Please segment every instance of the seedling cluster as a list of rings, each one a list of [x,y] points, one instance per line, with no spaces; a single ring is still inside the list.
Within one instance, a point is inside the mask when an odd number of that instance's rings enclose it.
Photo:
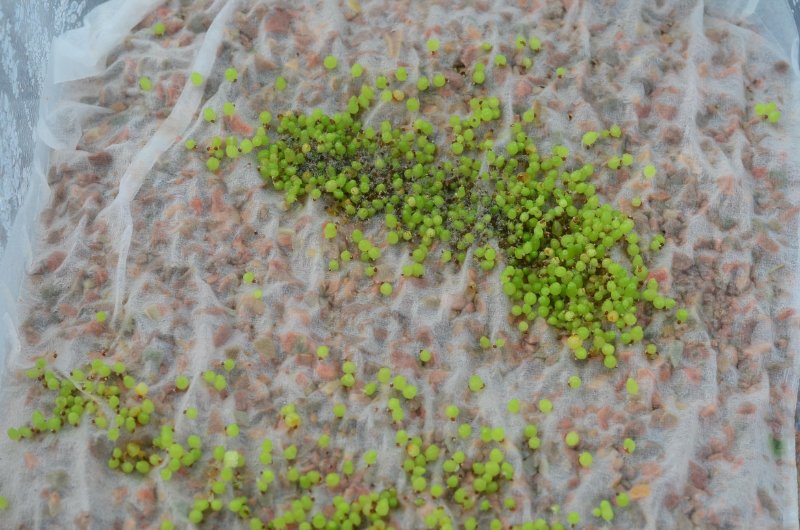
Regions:
[[[575,360],[597,357],[609,370],[618,366],[618,347],[642,343],[645,335],[639,317],[645,311],[674,309],[676,301],[664,294],[645,263],[665,242],[664,236],[640,236],[628,214],[601,200],[592,179],[601,171],[639,170],[644,180],[656,177],[656,167],[624,152],[578,164],[566,145],[555,145],[545,152],[534,139],[541,119],[534,104],[508,117],[505,102],[487,92],[496,70],[525,71],[543,46],[537,37],[515,39],[516,55],[496,54],[487,42],[475,63],[461,72],[411,72],[404,66],[374,76],[359,62],[345,70],[333,54],[321,60],[326,76],[348,76],[355,90],[341,111],[328,114],[318,109],[271,109],[260,112],[253,136],[213,135],[201,140],[185,139],[185,149],[202,157],[208,171],[223,173],[241,157],[248,157],[264,181],[283,195],[287,208],[307,199],[324,201],[332,216],[321,225],[321,244],[331,246],[346,232],[350,246],[327,257],[331,275],[358,259],[372,278],[386,248],[405,244],[410,260],[401,267],[405,278],[424,278],[432,261],[464,267],[470,258],[484,272],[499,269],[500,287],[510,302],[510,319],[522,335],[540,318],[558,331]],[[437,404],[433,431],[407,433],[418,425],[408,419],[422,383],[384,366],[375,371],[342,357],[332,384],[340,391],[325,410],[309,413],[301,404],[287,403],[279,410],[280,437],[262,439],[257,459],[247,458],[247,425],[231,422],[224,425],[224,443],[213,446],[194,433],[179,441],[176,426],[161,417],[146,382],[136,380],[123,364],[94,360],[85,368],[62,376],[40,359],[26,375],[57,395],[51,413],[33,412],[30,423],[7,431],[12,440],[27,439],[80,424],[88,414],[111,443],[108,468],[149,477],[154,470],[165,483],[200,468],[208,486],[178,519],[200,525],[226,510],[254,529],[322,529],[391,528],[393,512],[403,504],[419,507],[426,528],[571,529],[582,521],[578,511],[562,515],[556,505],[547,516],[520,524],[507,523],[521,501],[510,487],[521,472],[511,463],[511,450],[533,457],[543,444],[536,422],[551,414],[557,405],[549,398],[507,400],[507,415],[523,418],[523,429],[486,424],[455,404]],[[360,399],[379,406],[390,420],[398,453],[402,454],[403,478],[354,496],[347,490],[382,461],[375,448],[341,458],[334,469],[313,467],[310,455],[332,449],[332,429],[325,428],[313,447],[299,442],[309,425],[342,425]],[[442,124],[428,117],[426,107],[454,75],[463,75],[471,92],[466,115],[453,114]],[[592,435],[575,426],[554,442],[572,459],[576,475],[594,466]],[[582,161],[602,149],[621,151],[625,130],[611,123],[607,129],[579,132]],[[229,383],[240,371],[230,358],[198,374],[210,399],[228,399]],[[404,105],[408,122],[382,120],[375,128],[366,124],[366,113],[380,111],[382,105]],[[203,107],[202,121],[219,128],[241,111],[228,100],[221,108]],[[482,398],[488,383],[477,373],[462,382],[465,403]],[[179,373],[168,391],[181,395],[194,390],[196,377]],[[382,239],[368,239],[357,226],[370,219],[382,220]],[[254,299],[264,297],[253,272],[242,271],[242,285]],[[435,369],[438,354],[423,348],[415,357],[420,370]],[[390,302],[397,292],[394,282],[375,279],[375,293]],[[616,516],[610,500],[602,499],[591,515],[609,522]],[[340,353],[318,344],[314,363],[335,363]],[[775,123],[781,114],[772,105],[756,105],[756,113]],[[506,340],[480,337],[483,350],[503,350]],[[432,58],[447,48],[435,37],[424,45]],[[568,68],[559,66],[551,75],[553,84],[568,82]],[[641,389],[634,378],[626,379],[627,398],[635,400]],[[631,500],[625,491],[613,492],[617,510],[626,508]],[[239,83],[240,73],[231,66],[224,71],[225,83]],[[570,392],[580,392],[582,380],[574,374],[565,383]],[[621,451],[630,456],[637,446],[633,439],[625,437]],[[193,87],[203,87],[204,76],[194,71],[188,77]],[[274,89],[280,93],[289,86],[284,76],[275,76]],[[141,90],[151,92],[154,83],[145,75],[138,80]],[[273,506],[276,490],[293,500]],[[689,311],[678,309],[674,320],[685,323]],[[198,419],[197,408],[182,411],[190,421]],[[162,38],[167,28],[159,22],[152,31]],[[162,520],[162,530],[176,527],[170,518]],[[107,313],[98,311],[94,320],[104,324]],[[264,507],[269,505],[272,517],[263,520]],[[648,344],[647,354],[656,354],[655,344]],[[512,125],[501,131],[504,118]],[[0,496],[0,511],[8,502]]]

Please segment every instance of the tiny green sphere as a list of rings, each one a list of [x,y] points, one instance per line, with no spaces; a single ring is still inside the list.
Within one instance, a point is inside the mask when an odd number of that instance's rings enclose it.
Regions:
[[[345,388],[351,388],[354,386],[355,382],[355,377],[351,374],[345,374],[341,377],[340,381]]]
[[[407,109],[412,112],[414,112],[418,111],[420,107],[420,103],[418,99],[416,98],[409,98],[406,102]]]
[[[159,37],[164,35],[166,30],[165,24],[163,22],[159,21],[153,27],[153,33],[155,36],[159,36]]]
[[[6,497],[2,496],[0,496],[0,511],[5,511],[8,507],[9,503]]]
[[[434,87],[438,88],[442,88],[446,83],[446,79],[444,75],[440,73],[435,73],[437,74],[434,74],[432,83]]]
[[[638,382],[634,379],[629,377],[626,381],[626,389],[628,394],[632,396],[638,395],[639,389]]]
[[[393,288],[391,284],[387,282],[385,282],[381,284],[380,288],[380,292],[383,296],[387,296],[387,297],[391,295],[393,291]]]
[[[230,82],[234,82],[238,80],[238,73],[236,69],[231,67],[225,70],[225,76],[226,80]]]
[[[685,308],[681,308],[676,311],[676,318],[678,322],[685,322],[688,318],[688,312]]]
[[[614,519],[614,514],[611,505],[608,500],[602,500],[599,507],[601,516],[605,521],[609,522]]]
[[[570,512],[567,516],[567,521],[570,525],[574,526],[579,524],[580,522],[580,514],[577,512],[572,511],[574,512]]]
[[[569,377],[568,381],[568,385],[573,389],[577,389],[581,387],[582,383],[581,378],[577,375],[573,375]]]
[[[446,416],[452,421],[454,421],[458,416],[460,412],[459,408],[455,405],[451,404],[446,407],[445,412]]]
[[[345,415],[346,411],[346,407],[343,403],[338,403],[334,405],[333,410],[334,415],[338,418],[341,418]]]
[[[340,476],[336,473],[329,473],[326,477],[326,483],[329,488],[334,488],[339,485],[340,481]]]
[[[147,395],[149,389],[147,384],[143,382],[140,382],[135,385],[134,389],[135,393],[141,397],[143,397]]]
[[[626,452],[630,454],[634,452],[636,448],[636,444],[634,440],[630,438],[625,438],[623,443],[623,447]]]
[[[408,441],[408,433],[404,430],[401,429],[396,432],[395,439],[397,445],[403,445],[407,443]]]
[[[272,114],[268,111],[262,111],[259,115],[259,121],[264,125],[268,125],[271,123],[272,119]]]
[[[589,147],[593,145],[597,141],[598,137],[598,133],[594,131],[589,131],[584,134],[582,140],[583,145]]]
[[[426,42],[426,46],[428,50],[432,53],[434,53],[438,51],[440,47],[440,43],[438,39],[432,38]]]
[[[189,380],[187,376],[183,375],[179,375],[176,379],[176,388],[179,390],[185,390],[188,388],[189,384]]]
[[[324,359],[328,357],[329,353],[329,347],[324,345],[322,345],[317,348],[316,352],[317,356],[321,359]]]
[[[505,438],[505,430],[501,427],[496,427],[491,429],[491,433],[490,435],[492,440],[500,444]]]
[[[336,237],[337,233],[337,228],[334,223],[328,222],[324,228],[324,237],[327,239],[332,239]]]
[[[397,407],[393,409],[392,410],[392,419],[395,423],[399,423],[404,420],[402,419],[404,418],[406,413],[404,412],[402,408],[398,407]]]
[[[548,413],[552,411],[553,407],[552,403],[550,400],[546,399],[541,399],[538,403],[538,407],[541,412]]]
[[[186,149],[189,150],[193,150],[195,149],[197,145],[195,140],[191,139],[187,139],[184,145],[185,145]]]
[[[403,397],[408,400],[413,399],[417,394],[417,388],[412,385],[408,385],[403,388],[402,393]]]
[[[350,361],[345,361],[342,365],[342,369],[343,373],[348,374],[355,374],[357,368],[354,362]]]
[[[324,58],[323,62],[324,66],[327,70],[332,70],[336,68],[338,63],[338,61],[336,57],[332,55],[329,55]]]
[[[192,72],[190,76],[191,83],[195,86],[199,86],[198,87],[203,84],[203,75],[198,72]]]
[[[433,484],[430,489],[430,493],[433,498],[437,498],[441,497],[444,493],[444,487],[440,484]]]
[[[395,71],[395,76],[397,80],[402,82],[407,80],[407,74],[408,76],[407,69],[404,67],[400,67]]]
[[[472,79],[474,83],[479,85],[484,83],[485,81],[485,72],[481,70],[477,70],[472,74]]]
[[[231,102],[225,102],[223,105],[223,114],[228,117],[230,117],[234,115],[235,111],[235,105]],[[230,146],[228,147],[232,147],[234,146]]]
[[[623,508],[628,506],[630,501],[629,495],[623,492],[624,493],[619,493],[616,497],[616,502],[619,507],[623,507]]]
[[[149,77],[145,76],[141,76],[139,80],[139,85],[142,90],[146,92],[148,92],[152,90],[152,82]]]
[[[287,86],[287,82],[285,78],[282,76],[278,76],[275,82],[275,86],[276,90],[281,91],[285,90]]]
[[[575,335],[573,335],[568,338],[566,342],[569,348],[573,350],[573,351],[576,350],[582,346],[582,342],[579,336]]]
[[[510,400],[507,406],[508,411],[512,413],[513,414],[515,414],[519,413],[521,406],[520,401],[515,398]]]
[[[203,519],[203,514],[200,510],[194,509],[189,513],[189,520],[194,524],[199,524]]]
[[[458,430],[458,434],[460,438],[464,439],[468,439],[472,434],[472,428],[470,424],[462,423],[464,424],[459,425]]]
[[[656,174],[656,169],[654,165],[651,164],[647,164],[643,170],[643,174],[646,179],[652,179]]]
[[[106,321],[107,319],[107,312],[105,311],[97,311],[95,315],[95,319],[98,323],[102,323]]]
[[[592,455],[588,452],[585,451],[580,454],[579,459],[579,463],[582,467],[587,468],[591,467],[592,463],[593,463],[593,459]]]
[[[566,74],[566,68],[562,67],[558,67],[556,70],[556,74],[559,78],[563,78]]]
[[[208,107],[203,110],[204,118],[206,121],[211,123],[215,122],[216,118],[216,112],[211,108]]]
[[[430,351],[426,349],[422,349],[419,354],[419,358],[422,363],[427,363],[431,361],[432,355]]]
[[[387,367],[383,367],[378,370],[377,377],[378,381],[383,384],[388,384],[391,379],[391,370]]]
[[[356,63],[351,66],[351,74],[353,78],[357,78],[361,77],[364,71],[364,67],[360,64]]]
[[[254,273],[248,271],[243,274],[243,283],[248,284],[253,283],[254,279]]]
[[[471,375],[468,381],[468,386],[471,391],[476,393],[482,390],[485,386],[485,385],[481,378],[477,375]]]
[[[240,431],[239,427],[237,424],[233,423],[234,424],[229,424],[226,428],[226,434],[230,437],[235,437],[239,435]]]
[[[9,428],[7,432],[7,434],[10,440],[14,441],[18,441],[21,439],[21,435],[18,429],[13,428]]]
[[[574,431],[570,431],[565,437],[565,440],[566,444],[570,447],[576,447],[580,440],[578,433]]]

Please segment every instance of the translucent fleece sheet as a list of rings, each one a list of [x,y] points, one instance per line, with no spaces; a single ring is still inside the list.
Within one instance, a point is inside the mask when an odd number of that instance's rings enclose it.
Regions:
[[[50,411],[55,394],[24,374],[41,357],[65,379],[94,359],[124,363],[156,406],[148,424],[114,442],[88,415],[76,426],[0,444],[0,493],[10,504],[0,515],[0,528],[160,528],[167,519],[178,528],[247,528],[253,523],[228,509],[228,502],[243,495],[253,516],[267,525],[304,493],[286,478],[291,468],[320,471],[323,483],[311,488],[315,514],[339,494],[349,501],[369,491],[396,488],[398,502],[388,521],[396,529],[426,528],[426,517],[441,509],[458,529],[472,515],[483,529],[496,517],[504,529],[542,518],[539,528],[571,527],[566,514],[578,511],[581,528],[687,529],[799,528],[794,419],[797,390],[798,193],[798,82],[785,47],[734,8],[696,1],[340,2],[176,1],[111,2],[94,11],[89,26],[60,40],[53,71],[56,99],[47,101],[39,135],[51,149],[47,181],[52,199],[42,213],[32,267],[22,286],[17,332],[0,386],[2,432],[29,423],[34,410]],[[618,124],[624,132],[619,140],[598,143],[592,161],[630,151],[634,165],[615,172],[599,166],[593,179],[601,198],[632,217],[640,234],[663,234],[667,244],[647,262],[664,292],[690,311],[687,323],[678,325],[670,312],[642,311],[646,342],[658,345],[658,355],[647,356],[642,343],[619,348],[619,367],[609,370],[597,359],[575,360],[561,335],[540,318],[520,333],[499,279],[503,263],[487,274],[470,255],[463,267],[429,258],[423,278],[402,277],[410,247],[388,245],[381,217],[362,224],[330,217],[325,202],[305,199],[291,207],[257,175],[255,156],[242,156],[212,174],[202,153],[212,135],[253,135],[260,111],[340,112],[361,83],[407,66],[406,92],[414,93],[418,76],[444,72],[448,84],[421,97],[423,115],[437,126],[440,141],[450,143],[445,125],[450,114],[468,114],[472,66],[480,58],[492,73],[477,93],[500,98],[504,131],[529,107],[538,110],[533,135],[542,152],[566,144],[578,162],[589,159],[580,136]],[[409,447],[396,441],[399,428],[442,450],[427,476],[429,485],[447,480],[441,463],[463,450],[467,465],[499,447],[515,471],[483,510],[458,506],[451,491],[438,498],[412,490],[412,477],[402,469]],[[166,456],[146,475],[109,469],[114,447],[148,443],[168,424],[183,445],[191,434],[202,438],[202,458],[165,480]],[[209,482],[220,470],[211,453],[217,444],[246,457],[236,479],[242,488],[210,495]],[[328,261],[353,248],[352,231],[356,228],[383,250],[372,278],[358,259],[331,272]],[[409,401],[385,384],[371,397],[362,392],[384,365],[419,388]],[[413,121],[403,103],[376,103],[361,118],[377,129],[385,118],[399,125]],[[514,68],[516,35],[542,39],[530,69]],[[195,525],[188,520],[196,500],[222,498],[226,506]],[[774,125],[753,114],[755,103],[775,101],[784,114]],[[348,390],[339,382],[346,359],[356,364],[356,385]],[[278,476],[265,495],[254,487],[265,466]],[[481,427],[504,428],[504,441],[481,442]],[[406,417],[394,423],[386,401],[399,396]],[[264,438],[274,443],[274,461],[267,467],[259,459]],[[225,376],[227,387],[220,391],[203,379],[208,369]],[[294,430],[286,419],[286,405],[294,405],[304,422]],[[607,499],[615,515],[609,522],[591,512]],[[540,446],[531,448],[524,430],[535,423]],[[364,79],[352,80],[349,66],[357,61],[365,67]],[[337,220],[338,237],[325,239],[322,226]],[[456,434],[461,423],[471,424],[474,435],[465,441]],[[486,387],[471,393],[467,380],[477,373]],[[321,59],[336,55],[339,68],[327,73]],[[235,117],[222,119],[224,102],[236,103]],[[481,337],[506,341],[502,347],[481,347]],[[570,430],[581,435],[577,448],[564,443]],[[510,66],[495,68],[492,57],[507,54]],[[442,42],[435,55],[425,48],[431,36]],[[655,179],[641,177],[646,164],[657,166]],[[189,376],[188,389],[176,390],[176,376]],[[458,422],[445,416],[450,404],[460,408]],[[395,285],[390,297],[378,293],[383,281]],[[141,75],[153,80],[151,92],[138,87]],[[293,444],[299,453],[291,463],[282,452]],[[335,487],[324,482],[332,471],[343,475]],[[210,124],[202,116],[207,106],[220,117]],[[378,451],[377,464],[362,461],[368,450]],[[239,72],[235,84],[223,77],[230,66]],[[334,417],[334,403],[346,405],[344,419]],[[422,348],[433,352],[428,364],[417,360]],[[589,468],[578,462],[583,451],[594,457]],[[566,383],[575,374],[584,382],[577,390]],[[315,355],[320,344],[330,347],[326,360]],[[152,27],[161,20],[165,36],[154,37]],[[201,87],[189,81],[191,71],[203,75]],[[510,399],[520,400],[519,413],[508,412]],[[240,435],[226,436],[226,426],[236,423]],[[195,152],[183,147],[189,137],[199,142]],[[639,383],[634,396],[625,383],[630,377]],[[341,471],[348,460],[355,464],[352,476]],[[287,79],[287,89],[276,89],[278,75]],[[541,411],[541,399],[552,402],[552,412]],[[319,448],[322,434],[330,435],[330,446]],[[227,358],[237,363],[230,373],[222,365]]]

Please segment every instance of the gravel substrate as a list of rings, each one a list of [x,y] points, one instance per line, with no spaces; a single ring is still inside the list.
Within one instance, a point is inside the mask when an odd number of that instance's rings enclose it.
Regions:
[[[56,394],[24,374],[41,357],[63,382],[92,361],[121,362],[142,387],[122,388],[122,407],[141,407],[145,396],[155,405],[147,423],[113,441],[92,417],[27,440],[0,442],[0,495],[9,498],[1,528],[159,528],[166,519],[184,529],[197,499],[224,499],[225,508],[205,511],[201,528],[249,528],[251,517],[270,524],[306,492],[289,480],[290,468],[322,475],[309,512],[333,516],[332,500],[395,489],[398,503],[385,518],[396,529],[426,528],[426,517],[441,510],[459,529],[473,515],[481,528],[506,528],[543,518],[548,528],[569,527],[567,513],[580,513],[580,528],[715,529],[798,529],[795,417],[798,377],[796,304],[798,249],[798,151],[788,132],[798,130],[795,74],[773,47],[745,22],[728,20],[700,1],[492,2],[223,2],[174,0],[151,12],[109,57],[104,75],[68,84],[64,123],[81,131],[75,150],[52,152],[49,179],[54,197],[42,216],[37,262],[26,281],[20,351],[12,354],[0,391],[6,412],[0,416],[2,431],[29,423],[34,409],[49,414]],[[530,108],[537,114],[528,131],[543,154],[556,144],[570,147],[569,169],[595,164],[593,183],[601,200],[630,217],[646,245],[645,260],[662,293],[688,310],[688,321],[639,305],[644,341],[617,347],[618,367],[609,370],[598,357],[576,360],[563,334],[540,317],[522,334],[501,284],[502,255],[493,271],[482,271],[471,249],[464,265],[441,262],[435,246],[420,279],[403,275],[412,246],[388,244],[382,215],[364,223],[349,220],[324,199],[303,198],[292,206],[259,176],[257,150],[208,171],[206,147],[213,136],[254,136],[263,109],[275,117],[267,134],[274,139],[280,113],[346,110],[350,96],[380,75],[421,102],[419,114],[434,125],[439,146],[455,141],[447,125],[450,114],[469,115],[469,98],[497,96],[502,114],[494,130],[497,153],[510,140],[509,128]],[[202,438],[202,457],[165,479],[166,455],[146,473],[108,469],[114,448],[136,443],[159,455],[152,443],[167,424],[186,448],[190,434]],[[455,476],[473,493],[472,462],[485,460],[496,447],[515,471],[471,510],[456,502],[452,489],[437,497],[429,488],[448,479],[442,463],[461,450],[467,459]],[[420,493],[402,464],[415,451],[396,440],[399,429],[442,451],[428,462],[427,487]],[[416,114],[403,103],[378,100],[360,118],[378,130],[383,119],[409,129]],[[246,459],[222,495],[210,491],[225,465],[211,456],[218,444]],[[328,263],[347,249],[357,256],[357,229],[383,253],[374,263],[355,258],[332,272]],[[382,366],[417,388],[416,396],[404,399],[395,379],[364,395]],[[584,132],[607,130],[614,124],[623,131],[588,148],[580,144]],[[784,114],[776,124],[755,115],[755,105],[774,101]],[[417,93],[417,79],[442,72],[446,86]],[[271,466],[277,478],[264,495],[255,487],[263,469]],[[604,162],[631,152],[632,163],[613,171]],[[475,85],[472,77],[476,61],[486,62],[486,82]],[[342,383],[345,360],[356,364],[352,389]],[[502,428],[503,437],[481,442],[481,427]],[[275,445],[272,465],[260,458],[265,437]],[[227,504],[243,496],[251,513],[233,513]],[[395,422],[386,404],[398,397],[404,418]],[[109,405],[84,387],[80,394],[105,411]],[[657,233],[667,241],[658,253],[646,246]],[[592,514],[609,500],[614,519]],[[486,387],[474,393],[467,383],[477,373]],[[405,83],[390,76],[401,65],[409,70]],[[328,221],[337,222],[337,237],[323,236]],[[223,103],[235,102],[235,115],[223,118]],[[339,59],[334,71],[322,66],[328,54]],[[349,66],[363,64],[363,78],[353,79]],[[458,437],[461,423],[472,425],[472,437]],[[447,405],[459,407],[458,421],[447,419]],[[368,450],[378,451],[377,464],[362,461]],[[529,423],[537,426],[538,447],[530,442]],[[580,434],[575,448],[564,442],[570,431]],[[175,388],[178,375],[188,376],[188,389]],[[442,43],[434,54],[425,47],[431,37]],[[196,70],[204,75],[199,88],[188,77]],[[216,109],[214,124],[204,119],[204,108]],[[642,174],[649,163],[658,170],[651,180]],[[152,91],[140,89],[141,76],[151,79]],[[582,378],[580,389],[567,385],[573,374]],[[283,454],[293,444],[299,452],[293,461]],[[224,77],[231,66],[239,73],[234,83]],[[341,474],[341,482],[325,483],[328,473]],[[533,34],[542,42],[537,52],[528,44]],[[579,463],[583,452],[592,455],[591,467]],[[346,405],[343,418],[334,415],[334,404]],[[164,23],[164,36],[153,35],[156,22]],[[388,296],[378,290],[385,281],[394,287]],[[419,362],[422,349],[432,352],[431,361]],[[508,65],[496,66],[495,55],[507,56]],[[291,404],[303,423],[293,423]]]

